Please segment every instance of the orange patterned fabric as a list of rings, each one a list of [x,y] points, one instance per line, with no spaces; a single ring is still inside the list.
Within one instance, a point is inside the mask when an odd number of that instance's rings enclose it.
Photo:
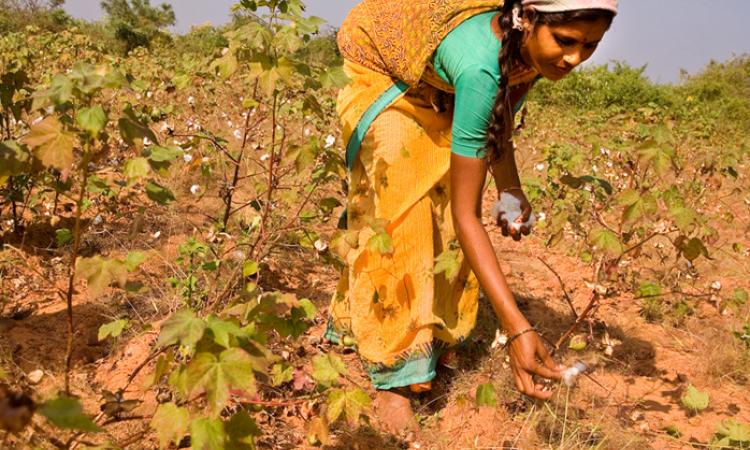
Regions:
[[[388,75],[403,81],[411,86],[417,86],[435,50],[446,35],[465,20],[477,14],[502,7],[503,0],[364,0],[353,9],[344,22],[338,34],[338,46],[346,59],[378,72]]]

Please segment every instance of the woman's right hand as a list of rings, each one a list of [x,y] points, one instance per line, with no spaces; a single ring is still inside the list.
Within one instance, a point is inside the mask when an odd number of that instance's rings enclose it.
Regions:
[[[513,339],[508,349],[510,360],[516,386],[520,392],[530,397],[543,400],[549,399],[552,395],[552,391],[543,391],[541,385],[534,384],[533,374],[551,380],[560,380],[562,376],[562,367],[556,364],[545,347],[543,341],[536,332],[528,332]]]
[[[501,229],[502,235],[506,237],[511,236],[514,240],[519,241],[522,237],[530,234],[532,226],[528,225],[519,225],[526,223],[532,215],[533,209],[524,192],[521,188],[510,188],[501,192],[499,196],[509,195],[515,198],[519,205],[520,215],[515,219],[517,226],[512,226],[506,216],[507,212],[501,209],[497,211],[497,216],[495,217],[497,224]]]

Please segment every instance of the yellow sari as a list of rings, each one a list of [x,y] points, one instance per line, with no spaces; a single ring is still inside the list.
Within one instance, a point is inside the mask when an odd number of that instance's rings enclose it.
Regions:
[[[437,89],[425,84],[409,90],[381,113],[369,128],[350,173],[347,217],[348,231],[357,233],[358,244],[344,255],[348,265],[341,278],[332,302],[328,338],[336,342],[344,335],[352,336],[375,388],[384,389],[427,383],[434,378],[438,358],[444,350],[465,340],[474,327],[478,302],[478,282],[459,251],[455,253],[460,268],[455,279],[449,280],[445,273],[435,274],[435,259],[445,251],[453,251],[457,246],[451,215],[449,171],[452,115],[451,111],[437,112],[430,101]],[[368,106],[376,101],[394,80],[347,60],[344,67],[352,82],[340,92],[337,109],[346,129],[352,130]],[[387,220],[386,231],[392,239],[393,254],[384,254],[369,249],[367,243],[376,233],[372,226],[373,219]]]
[[[431,68],[428,60],[443,37],[467,18],[503,5],[497,0],[364,0],[346,19],[338,36],[339,46],[346,59],[344,69],[351,81],[340,93],[337,102],[344,140],[359,153],[347,151],[350,169],[347,218],[348,244],[342,257],[347,264],[332,300],[326,337],[334,342],[354,343],[374,386],[379,390],[410,386],[414,390],[429,389],[441,353],[467,339],[476,322],[479,286],[458,245],[451,214],[449,173],[451,148],[452,107],[443,108],[439,100],[452,90]],[[525,93],[536,73],[521,72],[510,77],[509,85],[519,87],[516,98]],[[368,244],[373,236],[382,235],[384,230],[392,241],[392,253]],[[447,261],[452,270],[436,270],[437,259]]]

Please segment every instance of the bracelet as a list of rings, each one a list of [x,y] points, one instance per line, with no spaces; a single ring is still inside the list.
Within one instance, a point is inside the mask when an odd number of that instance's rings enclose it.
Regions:
[[[533,327],[531,327],[516,334],[509,338],[508,340],[503,347],[503,349],[508,348],[514,340],[525,334],[532,332],[536,332],[537,330]]]
[[[499,192],[502,193],[500,194],[507,192],[515,190],[518,190],[523,191],[523,188],[519,186],[514,186],[512,187],[506,188]]]

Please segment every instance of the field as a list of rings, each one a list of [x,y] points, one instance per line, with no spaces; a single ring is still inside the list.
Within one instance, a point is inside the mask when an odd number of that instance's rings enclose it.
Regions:
[[[750,180],[746,174],[750,149],[750,57],[710,65],[674,86],[653,84],[637,69],[620,64],[583,70],[558,83],[541,82],[528,100],[525,125],[516,138],[518,163],[527,195],[541,219],[531,236],[518,243],[503,237],[489,215],[497,193],[489,186],[483,203],[485,223],[520,306],[566,366],[582,360],[592,368],[574,387],[552,384],[555,395],[548,403],[535,403],[517,393],[498,336],[503,335],[486,299],[481,302],[478,328],[459,351],[457,367],[441,371],[432,392],[413,398],[421,431],[397,437],[380,432],[371,389],[353,349],[328,343],[322,337],[344,254],[358,240],[336,228],[346,199],[344,148],[335,112],[335,92],[346,83],[332,33],[319,31],[323,21],[303,17],[300,0],[241,1],[232,23],[222,28],[200,27],[181,37],[167,34],[168,14],[134,26],[119,9],[104,23],[74,22],[52,4],[34,13],[0,17],[0,448],[79,449],[282,449],[305,448],[350,449],[584,449],[750,448]],[[369,251],[384,251],[381,241],[368,244]]]

